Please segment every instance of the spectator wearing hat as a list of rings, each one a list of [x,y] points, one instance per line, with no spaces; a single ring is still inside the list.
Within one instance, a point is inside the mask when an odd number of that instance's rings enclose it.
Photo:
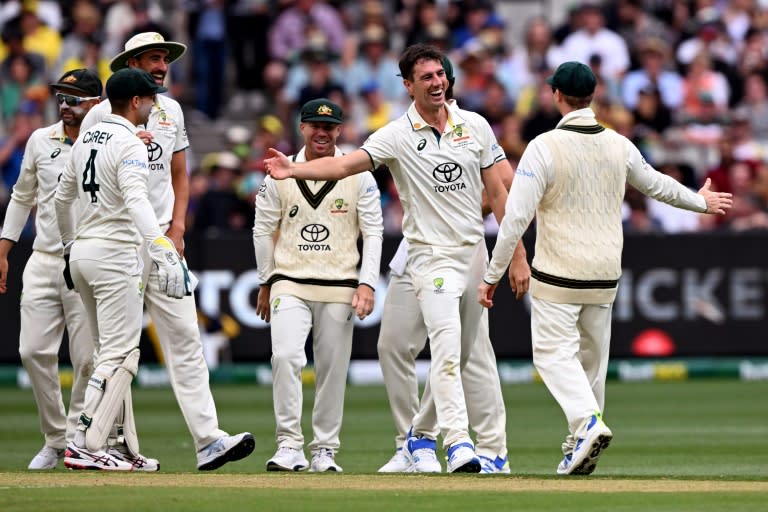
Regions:
[[[233,152],[220,152],[207,156],[201,163],[203,170],[207,169],[209,177],[207,190],[199,200],[194,220],[194,230],[201,233],[208,232],[218,233],[222,232],[243,231],[250,229],[252,225],[252,210],[249,204],[240,198],[236,192],[237,180],[242,176],[241,161]]]
[[[252,435],[246,432],[232,436],[220,429],[215,404],[210,388],[209,377],[202,352],[197,321],[197,309],[194,295],[189,295],[179,300],[168,298],[151,286],[145,286],[144,300],[150,317],[156,327],[176,398],[194,442],[198,470],[214,470],[224,464],[248,456],[253,448]],[[137,134],[146,144],[149,157],[149,199],[164,233],[172,241],[176,250],[183,258],[186,221],[189,198],[189,182],[186,151],[189,146],[183,112],[178,102],[164,95],[157,95],[148,120]],[[135,35],[125,43],[124,51],[115,56],[109,64],[114,72],[127,68],[142,70],[151,74],[157,86],[162,86],[170,65],[186,52],[186,45],[173,41],[168,41],[158,32],[146,32]],[[142,277],[144,284],[157,281],[157,266],[152,264],[145,247],[142,251],[145,272]],[[108,113],[109,102],[102,102],[98,107],[91,110],[83,123],[83,128],[96,123]]]
[[[36,237],[33,243],[33,252],[26,264],[23,279],[24,294],[20,304],[21,327],[19,341],[19,353],[30,380],[37,407],[41,431],[44,436],[44,446],[30,462],[28,469],[39,470],[54,469],[63,456],[67,441],[72,441],[79,412],[83,405],[88,376],[92,373],[94,346],[83,303],[78,294],[66,288],[61,274],[64,264],[59,233],[52,200],[63,166],[69,158],[72,145],[79,135],[81,122],[88,110],[101,100],[102,83],[95,73],[86,69],[77,69],[66,73],[49,87],[55,95],[60,119],[54,124],[34,131],[26,144],[19,177],[15,184],[0,238],[0,293],[7,293],[8,253],[18,241],[32,209],[36,207],[35,224]],[[69,406],[65,408],[58,374],[58,355],[65,327],[68,333],[69,356],[74,370]]]
[[[637,107],[639,93],[643,88],[653,87],[658,90],[662,103],[671,110],[677,110],[683,103],[684,87],[683,79],[678,72],[674,70],[674,63],[671,59],[670,48],[664,40],[656,38],[649,38],[643,42],[639,48],[638,57],[640,64],[640,68],[627,73],[621,82],[622,100],[625,107],[631,110]]]
[[[364,87],[373,83],[385,102],[402,104],[408,101],[407,95],[403,93],[402,80],[398,75],[399,71],[397,62],[389,52],[389,36],[382,25],[368,25],[360,35],[359,50],[355,59],[344,70],[346,80],[344,82],[346,94],[351,97],[360,95]]]

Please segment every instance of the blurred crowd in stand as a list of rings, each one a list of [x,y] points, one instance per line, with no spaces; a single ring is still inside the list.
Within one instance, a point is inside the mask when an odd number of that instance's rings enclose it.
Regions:
[[[153,30],[188,46],[188,53],[171,67],[169,90],[184,106],[188,127],[192,127],[190,157],[191,194],[188,231],[247,231],[252,227],[254,198],[264,176],[262,161],[266,149],[273,146],[289,154],[297,150],[297,108],[309,99],[325,96],[343,106],[348,121],[339,140],[342,148],[356,148],[372,132],[403,113],[410,103],[397,68],[399,53],[409,44],[426,41],[442,48],[451,57],[457,76],[455,95],[461,107],[479,112],[489,121],[514,167],[529,140],[554,127],[560,118],[552,103],[552,89],[543,81],[562,61],[577,60],[589,64],[600,79],[593,106],[601,123],[633,139],[652,165],[697,190],[709,176],[717,189],[734,193],[734,209],[727,217],[704,216],[668,207],[628,189],[625,202],[625,229],[629,232],[682,232],[767,229],[768,221],[768,0],[612,0],[570,3],[563,22],[553,26],[544,15],[513,22],[516,2],[481,0],[361,0],[353,2],[309,0],[0,0],[0,224],[19,168],[27,138],[33,130],[56,121],[58,111],[46,86],[70,68],[91,67],[107,80],[110,61],[132,34]],[[386,233],[400,233],[401,209],[388,171],[375,172],[382,194]]]

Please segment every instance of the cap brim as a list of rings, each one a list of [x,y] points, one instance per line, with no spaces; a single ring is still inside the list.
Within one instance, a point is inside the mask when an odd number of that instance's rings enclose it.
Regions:
[[[545,79],[545,82],[551,86],[554,86],[554,75],[551,75]]]
[[[123,52],[114,57],[110,63],[110,68],[113,72],[128,67],[127,61],[131,58],[139,55],[153,49],[164,49],[168,51],[168,57],[169,63],[173,62],[182,56],[186,52],[187,48],[185,44],[167,41],[165,42],[155,42],[139,46]]]
[[[309,122],[320,122],[334,124],[343,124],[343,121],[328,117],[329,116],[317,116],[313,117],[306,118],[301,120],[302,123]]]

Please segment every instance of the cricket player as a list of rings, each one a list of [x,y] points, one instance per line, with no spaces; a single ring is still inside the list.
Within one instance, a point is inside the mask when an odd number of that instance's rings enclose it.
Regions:
[[[409,244],[407,269],[411,276],[430,340],[432,363],[430,382],[438,424],[448,456],[447,472],[480,472],[481,465],[468,432],[468,421],[460,370],[466,363],[475,340],[483,309],[475,306],[469,294],[480,280],[488,263],[478,245],[485,244],[481,202],[482,191],[486,189],[492,210],[500,222],[507,193],[496,166],[505,156],[487,122],[478,115],[446,102],[447,81],[440,51],[430,45],[418,44],[406,48],[399,62],[403,82],[413,102],[405,114],[373,133],[361,148],[341,157],[320,159],[305,163],[293,162],[277,150],[269,150],[272,156],[265,160],[267,172],[276,179],[339,179],[386,163],[392,174],[404,209],[403,232]],[[413,420],[412,436],[417,439],[429,433],[431,404],[427,403]],[[525,259],[525,250],[519,243],[515,258]]]
[[[214,470],[226,463],[244,458],[253,451],[255,444],[252,434],[245,432],[232,436],[219,428],[217,413],[209,382],[209,373],[204,358],[198,325],[195,299],[192,294],[179,300],[171,299],[157,292],[155,267],[149,264],[149,255],[146,248],[141,252],[144,262],[145,306],[156,328],[174,393],[195,445],[198,470]],[[186,160],[186,149],[189,145],[182,109],[178,102],[164,95],[158,95],[147,122],[139,124],[139,137],[145,142],[149,160],[149,199],[163,231],[172,242],[183,259],[185,223],[189,197],[189,183]],[[182,56],[187,47],[179,42],[167,41],[157,32],[145,32],[134,36],[126,42],[124,51],[111,60],[110,66],[113,71],[128,68],[138,68],[150,73],[158,85],[162,85],[168,72],[169,64]],[[109,114],[110,104],[106,100],[83,120],[83,129],[93,125]],[[116,427],[118,436],[114,448],[130,460],[119,432],[121,428],[119,421]]]
[[[146,464],[146,459],[140,453],[128,390],[138,367],[144,285],[141,279],[143,263],[139,251],[143,239],[148,247],[153,265],[157,266],[158,281],[151,284],[170,297],[181,298],[186,292],[186,272],[171,241],[163,235],[148,199],[148,164],[146,148],[135,134],[137,124],[146,123],[157,93],[166,91],[147,73],[140,70],[124,70],[111,76],[106,85],[106,91],[112,105],[112,113],[102,122],[83,132],[74,145],[55,194],[55,210],[65,257],[64,279],[68,287],[77,289],[85,306],[96,351],[93,374],[89,378],[73,441],[68,443],[64,459],[65,466],[71,469],[98,469],[112,471],[132,471],[135,465],[105,452],[108,435],[120,410],[125,412],[124,434],[131,454]]]
[[[273,400],[277,425],[276,433],[278,450],[267,462],[267,471],[300,471],[309,467],[312,472],[342,472],[342,467],[334,460],[339,448],[347,374],[351,355],[354,316],[363,319],[372,311],[374,304],[374,288],[379,276],[383,229],[379,190],[371,173],[367,172],[335,181],[286,180],[281,182],[267,177],[257,197],[253,236],[259,276],[262,283],[258,294],[257,314],[271,323],[273,383]],[[308,102],[301,107],[300,130],[306,145],[291,159],[296,162],[314,161],[322,157],[338,158],[342,154],[335,144],[340,133],[343,116],[342,107],[322,97]],[[301,431],[302,394],[301,370],[307,363],[304,346],[312,330],[316,391],[312,417],[313,439],[308,446],[312,456],[311,466],[303,452],[304,439]],[[356,267],[361,258],[356,244],[360,233],[363,240],[362,261],[359,273]],[[279,228],[279,237],[274,245],[273,238]]]
[[[36,235],[33,244],[33,251],[24,269],[20,313],[21,323],[19,345],[21,360],[28,374],[37,406],[41,432],[46,440],[44,446],[28,465],[30,470],[47,470],[56,468],[59,460],[63,458],[67,442],[72,440],[79,412],[82,408],[87,380],[93,370],[94,347],[83,304],[77,293],[66,287],[63,278],[64,261],[53,201],[53,197],[64,165],[69,158],[72,145],[79,135],[81,122],[88,111],[101,100],[102,84],[97,74],[87,69],[76,69],[67,72],[55,83],[50,86],[58,106],[60,120],[56,123],[33,132],[26,146],[19,177],[13,189],[0,239],[0,293],[7,293],[6,282],[8,271],[8,253],[18,240],[33,207],[37,208],[35,219]],[[65,327],[69,338],[69,352],[73,370],[73,379],[68,414],[63,402],[58,369],[58,355]]]
[[[404,238],[390,264],[390,280],[383,311],[377,348],[385,385],[397,432],[395,454],[378,472],[442,472],[442,467],[436,455],[436,438],[438,431],[435,418],[435,427],[430,435],[425,435],[419,440],[411,440],[413,457],[409,458],[405,449],[411,422],[419,409],[418,385],[415,368],[417,356],[425,346],[427,333],[415,294],[415,289],[406,270],[408,245]],[[476,434],[476,449],[483,474],[509,473],[506,439],[506,413],[495,355],[489,337],[488,315],[484,312],[478,330],[478,338],[461,375],[465,393],[469,423]],[[449,85],[445,96],[452,102],[455,79],[452,63],[444,56],[443,65]],[[507,160],[498,161],[505,189],[509,189],[515,172]],[[526,261],[521,261],[521,267],[513,270],[522,273],[526,281],[530,276],[530,269]],[[484,195],[482,204],[484,217],[492,213]],[[517,290],[518,298],[522,297],[526,290],[522,287]],[[430,402],[428,387],[425,402]],[[485,252],[485,245],[478,249]]]
[[[521,158],[509,196],[490,265],[478,289],[478,300],[484,307],[492,307],[494,293],[515,246],[535,214],[537,219],[536,251],[532,266],[531,298],[532,302],[531,323],[534,365],[566,416],[569,433],[562,447],[564,457],[557,467],[557,474],[591,474],[614,436],[603,420],[611,328],[611,315],[620,276],[623,241],[621,207],[627,183],[654,199],[692,211],[722,215],[732,204],[731,194],[710,191],[710,179],[696,194],[672,178],[658,172],[644,160],[639,151],[628,139],[598,124],[590,107],[597,81],[591,69],[586,64],[570,61],[560,65],[546,81],[552,86],[555,103],[563,117],[555,129],[538,136],[529,144]]]

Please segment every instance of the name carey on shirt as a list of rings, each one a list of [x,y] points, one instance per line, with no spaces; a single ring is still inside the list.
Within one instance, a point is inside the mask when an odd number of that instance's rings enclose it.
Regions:
[[[103,132],[96,130],[91,131],[87,131],[83,136],[82,141],[84,143],[105,144],[113,137],[113,133]]]

